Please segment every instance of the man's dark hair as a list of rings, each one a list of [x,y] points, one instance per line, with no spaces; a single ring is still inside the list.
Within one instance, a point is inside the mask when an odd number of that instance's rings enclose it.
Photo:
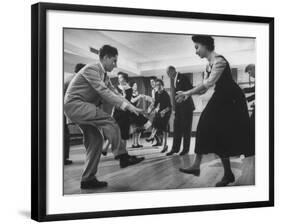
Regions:
[[[171,64],[169,67],[168,65],[168,70],[172,69],[175,70],[177,69],[173,66]]]
[[[196,43],[199,43],[205,46],[206,46],[206,47],[209,51],[213,51],[215,49],[214,40],[211,36],[207,35],[193,35],[192,37],[192,41]]]
[[[118,51],[117,48],[113,47],[109,45],[104,45],[100,48],[99,53],[99,57],[101,60],[104,56],[108,56],[109,58],[114,57],[117,55],[118,55]]]
[[[151,75],[150,80],[152,80],[156,81],[157,79],[157,77],[153,76],[152,77]]]
[[[176,72],[176,68],[173,66],[171,65],[167,67],[167,71],[169,71],[174,70],[172,71]]]
[[[86,65],[82,63],[77,63],[79,64],[76,64],[74,71],[76,73],[77,73]]]

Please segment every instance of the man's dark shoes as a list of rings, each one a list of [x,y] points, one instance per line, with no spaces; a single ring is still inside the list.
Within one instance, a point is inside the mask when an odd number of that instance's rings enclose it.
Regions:
[[[191,174],[197,176],[201,175],[200,174],[200,169],[198,168],[191,168],[183,169],[185,168],[180,168],[179,171],[187,174]]]
[[[141,157],[131,156],[127,154],[123,154],[125,155],[121,155],[120,158],[120,167],[123,168],[133,165],[137,164],[144,160],[144,157]]]
[[[163,153],[167,151],[168,150],[168,146],[166,145],[165,145],[162,150],[161,153]]]
[[[184,150],[178,155],[182,156],[188,153],[188,151],[184,151]]]
[[[107,151],[102,151],[102,155],[105,156],[107,155]]]
[[[172,150],[165,155],[168,156],[172,155],[176,153],[178,153],[178,151]]]
[[[90,181],[81,181],[80,186],[81,189],[93,189],[106,187],[108,185],[107,182],[101,181],[96,180],[98,179],[94,179]]]
[[[133,143],[132,148],[142,148],[144,146],[139,144],[136,145],[135,146]]]

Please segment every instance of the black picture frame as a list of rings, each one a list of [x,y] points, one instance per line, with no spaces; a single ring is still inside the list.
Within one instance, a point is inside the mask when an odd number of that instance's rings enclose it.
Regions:
[[[31,56],[32,62],[31,66],[32,78],[32,106],[31,110],[32,130],[32,152],[31,159],[32,163],[31,170],[32,177],[31,188],[31,218],[38,221],[47,221],[109,217],[172,213],[214,210],[262,207],[274,206],[274,18],[233,15],[188,12],[178,11],[169,11],[145,9],[127,8],[66,4],[42,3],[32,5],[31,17],[32,33]],[[91,13],[103,13],[146,16],[203,19],[220,21],[261,23],[269,25],[269,100],[269,165],[269,200],[265,201],[205,205],[187,206],[142,209],[122,210],[95,212],[60,214],[54,214],[50,215],[46,213],[46,150],[46,129],[47,125],[46,102],[46,27],[46,14],[48,10],[84,12]]]

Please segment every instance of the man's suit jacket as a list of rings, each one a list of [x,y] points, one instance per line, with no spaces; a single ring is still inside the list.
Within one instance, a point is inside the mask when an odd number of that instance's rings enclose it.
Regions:
[[[192,89],[193,87],[188,78],[188,77],[180,73],[178,73],[178,74],[175,81],[175,95],[177,91],[186,91]],[[194,104],[192,97],[189,97],[189,98],[181,103],[176,103],[175,107],[176,111],[179,110],[188,110],[192,111],[195,109]]]
[[[114,92],[115,90],[110,81],[109,77],[105,75],[105,74],[100,64],[89,64],[82,68],[79,72],[71,81],[67,89],[66,94],[64,100],[64,106],[65,112],[70,119],[74,122],[78,124],[86,120],[96,119],[97,112],[97,108],[104,102],[105,102],[122,109],[128,104],[123,98],[119,96]]]

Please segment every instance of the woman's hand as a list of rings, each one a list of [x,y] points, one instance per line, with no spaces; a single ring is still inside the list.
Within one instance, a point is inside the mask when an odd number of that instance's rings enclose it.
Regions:
[[[189,91],[177,91],[176,94],[175,98],[177,103],[180,103],[187,99],[189,99],[187,98],[191,96],[190,95]]]
[[[206,90],[202,90],[200,93],[199,91],[199,95],[202,95],[206,93],[208,89],[204,89]]]

